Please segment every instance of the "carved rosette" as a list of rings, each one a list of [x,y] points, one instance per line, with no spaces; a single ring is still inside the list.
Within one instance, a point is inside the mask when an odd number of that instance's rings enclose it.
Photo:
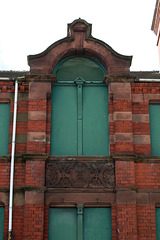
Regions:
[[[105,161],[99,161],[93,162],[89,161],[85,162],[75,161],[50,161],[46,163],[46,186],[52,188],[81,188],[102,189],[109,189],[114,188],[115,184],[114,171],[114,165],[113,163],[109,163]]]

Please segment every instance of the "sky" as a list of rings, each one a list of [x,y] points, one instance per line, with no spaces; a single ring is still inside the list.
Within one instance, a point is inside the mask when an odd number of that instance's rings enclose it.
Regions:
[[[43,51],[56,41],[61,39],[67,36],[67,24],[72,22],[76,19],[81,18],[92,24],[92,36],[101,40],[109,45],[117,52],[123,55],[133,56],[131,68],[132,71],[146,71],[159,70],[158,47],[156,46],[157,38],[151,28],[156,1],[156,0],[86,0],[81,0],[79,1],[73,0],[1,0],[0,5],[1,12],[0,15],[0,70],[29,70],[29,67],[27,63],[27,56],[37,54]]]

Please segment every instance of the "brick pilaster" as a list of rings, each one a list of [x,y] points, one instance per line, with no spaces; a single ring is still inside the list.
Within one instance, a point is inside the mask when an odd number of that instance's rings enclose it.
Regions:
[[[134,158],[130,157],[130,158],[126,156],[127,157],[121,157],[121,159],[119,159],[115,157],[115,168],[116,190],[116,194],[117,222],[117,239],[122,240],[137,240],[137,225],[136,204],[136,200],[135,183],[136,185],[135,178],[135,167]]]
[[[31,82],[29,85],[29,91],[28,112],[28,124],[27,145],[27,153],[45,153],[46,151],[46,130],[47,122],[46,124],[47,114],[47,94],[51,92],[51,83],[37,82]]]
[[[25,182],[26,188],[25,195],[24,216],[24,221],[23,238],[24,240],[29,239],[37,239],[41,240],[43,239],[44,217],[44,195],[45,173],[45,167],[46,155],[41,154],[37,155],[32,155],[28,154],[30,155],[25,155],[26,161],[26,169]]]
[[[26,191],[25,194],[25,199],[24,216],[24,220],[23,239],[26,240],[30,239],[34,240],[36,239],[40,240],[43,240],[43,236],[44,220],[44,192],[42,191],[37,192],[35,191]]]
[[[112,112],[110,116],[110,117],[112,128],[111,127],[109,128],[113,130],[110,133],[110,143],[113,150],[113,144],[114,146],[114,151],[115,152],[111,151],[116,154],[121,154],[123,153],[128,154],[132,154],[133,152],[133,136],[132,117],[132,113],[131,92],[131,84],[129,83],[117,82],[111,82],[109,86],[109,93],[110,97],[110,101],[112,101],[112,107],[113,105]]]
[[[117,239],[120,240],[137,240],[137,224],[136,205],[136,193],[133,191],[126,191],[128,192],[121,191],[117,191],[116,195],[117,209]]]

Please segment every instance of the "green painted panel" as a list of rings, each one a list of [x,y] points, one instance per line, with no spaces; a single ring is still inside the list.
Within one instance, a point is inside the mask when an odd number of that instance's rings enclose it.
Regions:
[[[4,207],[0,207],[0,240],[3,240],[3,236],[4,226]]]
[[[149,105],[149,113],[150,125],[150,129],[151,145],[151,150],[152,156],[160,156],[160,105]]]
[[[76,102],[77,96],[77,91],[76,86],[58,86],[54,85],[52,88],[52,105],[51,126],[51,155],[77,155],[77,100]]]
[[[73,208],[50,208],[49,213],[49,240],[83,240],[81,239],[88,240],[111,240],[112,238],[111,221],[111,208],[84,208],[84,215],[83,212],[83,207],[81,206],[77,208],[79,209]]]
[[[109,155],[109,138],[108,117],[108,90],[106,86],[84,86],[83,89],[83,155]]]
[[[108,106],[108,93],[107,86],[101,82],[103,82],[105,71],[101,64],[92,59],[92,60],[86,57],[72,57],[64,60],[59,63],[54,70],[52,74],[57,74],[57,83],[54,84],[52,90],[52,104],[51,127],[51,155],[109,155]]]
[[[111,209],[109,208],[84,208],[84,240],[110,240],[112,239],[111,224]]]
[[[10,114],[10,104],[8,103],[0,103],[0,155],[8,155],[8,148],[9,134],[9,130]]]
[[[59,67],[60,67],[57,71],[57,81],[73,81],[78,77],[80,76],[81,77],[87,81],[103,81],[104,79],[104,73],[102,68],[100,64],[97,63],[97,62],[87,58],[83,57],[73,57],[61,63]]]
[[[156,208],[155,210],[156,218],[156,228],[157,240],[160,240],[160,208]]]
[[[77,212],[76,208],[50,208],[49,211],[49,240],[76,240],[77,234]]]

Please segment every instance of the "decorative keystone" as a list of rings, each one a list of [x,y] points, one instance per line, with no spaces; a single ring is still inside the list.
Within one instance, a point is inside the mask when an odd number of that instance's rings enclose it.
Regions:
[[[72,23],[68,24],[68,35],[69,37],[73,36],[75,32],[80,32],[85,33],[86,37],[90,37],[91,36],[92,24],[87,23],[86,21],[80,18],[75,20]]]

